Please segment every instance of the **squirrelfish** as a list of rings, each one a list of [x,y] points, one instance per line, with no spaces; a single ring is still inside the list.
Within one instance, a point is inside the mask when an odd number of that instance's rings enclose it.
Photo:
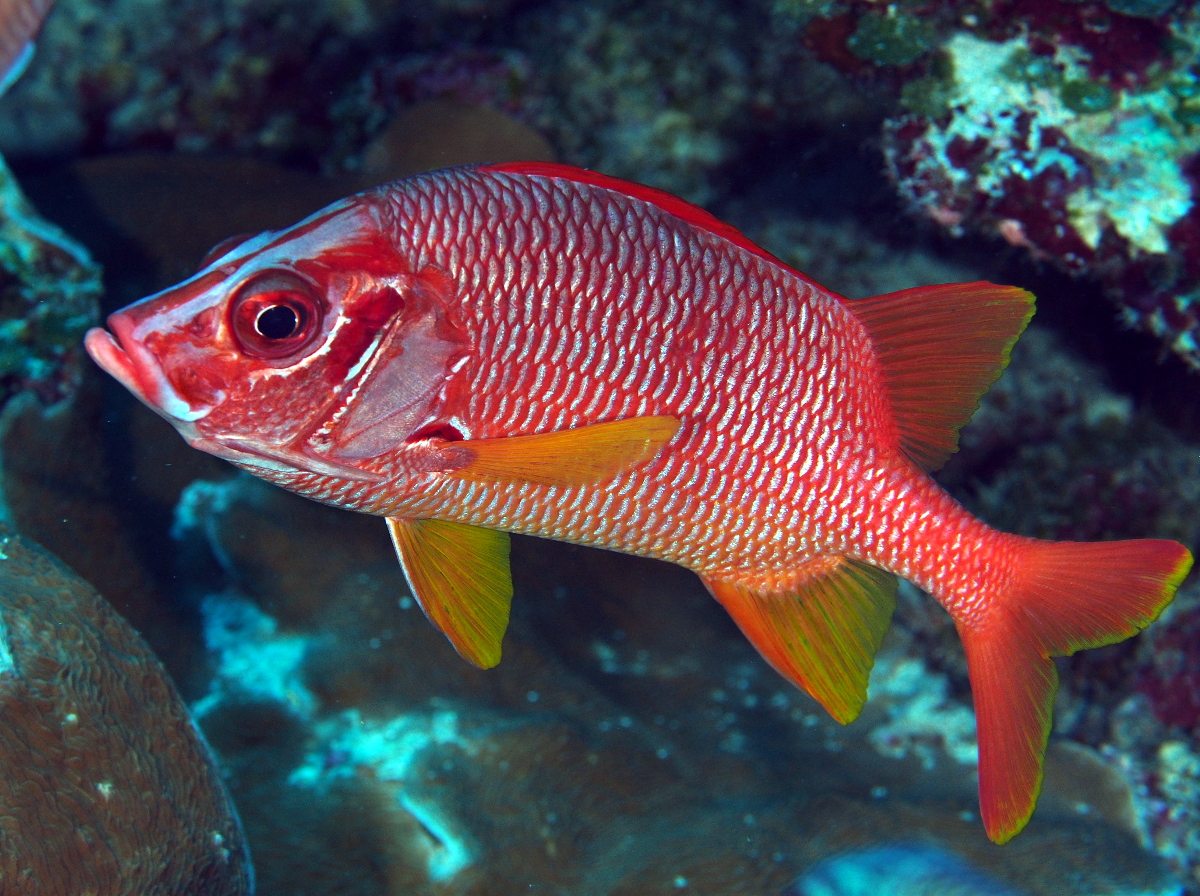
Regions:
[[[486,668],[498,663],[512,595],[507,532],[518,532],[669,560],[694,570],[770,664],[845,724],[863,707],[872,659],[891,620],[897,575],[925,589],[950,612],[965,646],[979,730],[979,791],[985,831],[1001,843],[1023,828],[1037,800],[1057,678],[1053,657],[1127,638],[1156,618],[1190,568],[1191,554],[1172,540],[1140,540],[1098,544],[1044,542],[995,531],[957,504],[929,475],[957,448],[957,437],[1033,312],[1033,296],[1020,289],[986,283],[944,284],[849,302],[806,278],[709,214],[664,192],[565,165],[515,163],[443,170],[384,185],[336,203],[291,228],[221,243],[191,279],[117,312],[85,338],[91,357],[196,446],[300,495],[384,517],[411,587],[426,614],[467,660]]]

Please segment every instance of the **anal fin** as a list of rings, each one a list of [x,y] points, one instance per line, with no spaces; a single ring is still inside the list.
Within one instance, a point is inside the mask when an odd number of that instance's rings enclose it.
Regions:
[[[705,580],[708,587],[763,657],[782,675],[816,699],[838,721],[845,724],[855,720],[866,701],[868,681],[875,654],[889,626],[895,606],[896,579],[890,573],[856,561],[837,557],[820,557],[808,562],[788,589],[776,591],[757,590],[731,581]]]
[[[449,639],[459,654],[478,667],[491,668],[500,661],[501,642],[508,623],[513,590],[509,562],[509,535],[505,532],[440,520],[411,520],[389,517],[386,522],[402,566],[415,596],[430,622]]]

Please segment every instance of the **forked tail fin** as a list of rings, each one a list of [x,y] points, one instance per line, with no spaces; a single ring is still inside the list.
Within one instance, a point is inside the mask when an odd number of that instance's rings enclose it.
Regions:
[[[976,625],[960,622],[978,723],[980,808],[988,838],[1001,844],[1012,838],[1029,821],[1041,787],[1043,759],[1051,724],[1051,711],[1058,680],[1056,668],[1050,657],[1117,642],[1131,636],[1154,620],[1170,600],[1192,564],[1191,552],[1178,543],[1165,540],[1141,540],[1101,543],[1050,542],[1020,539],[1019,571],[1008,594]]]

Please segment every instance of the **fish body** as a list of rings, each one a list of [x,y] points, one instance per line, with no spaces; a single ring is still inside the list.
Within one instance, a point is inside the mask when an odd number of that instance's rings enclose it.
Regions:
[[[873,655],[890,621],[897,574],[928,590],[953,616],[967,649],[980,726],[982,814],[991,837],[1006,840],[1024,825],[1036,799],[1056,677],[1050,656],[1127,637],[1156,617],[1190,566],[1190,553],[1174,542],[1147,540],[1097,546],[1042,543],[992,530],[955,502],[927,474],[955,449],[957,436],[1032,313],[1032,297],[1021,290],[984,283],[938,286],[849,303],[788,267],[709,214],[665,193],[566,166],[521,163],[444,170],[389,184],[335,204],[290,229],[220,246],[192,279],[113,314],[85,343],[94,359],[175,426],[190,443],[316,501],[384,516],[422,609],[465,657],[483,667],[497,663],[511,595],[506,532],[518,532],[669,560],[696,571],[768,661],[845,723],[861,710]]]

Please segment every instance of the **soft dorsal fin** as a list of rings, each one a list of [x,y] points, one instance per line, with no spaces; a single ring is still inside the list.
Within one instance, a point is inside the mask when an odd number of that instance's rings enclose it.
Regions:
[[[720,220],[704,209],[663,190],[565,164],[544,162],[508,162],[480,166],[479,170],[567,180],[608,189],[649,203],[693,225],[723,238],[754,254],[790,271],[808,282],[812,282],[808,277],[757,245],[733,226]]]
[[[876,653],[889,626],[895,606],[896,577],[882,570],[846,558],[826,556],[809,561],[799,572],[799,579],[783,590],[771,591],[746,586],[734,581],[704,580],[708,587],[763,657],[782,675],[817,700],[838,721],[845,724],[855,720],[866,700],[869,676]]]
[[[918,465],[929,472],[941,466],[958,447],[958,432],[977,409],[979,400],[1007,365],[1013,345],[1034,313],[1034,296],[1025,290],[983,282],[975,282],[915,288],[846,303],[864,325],[872,339],[884,375],[899,432],[900,448]]]

